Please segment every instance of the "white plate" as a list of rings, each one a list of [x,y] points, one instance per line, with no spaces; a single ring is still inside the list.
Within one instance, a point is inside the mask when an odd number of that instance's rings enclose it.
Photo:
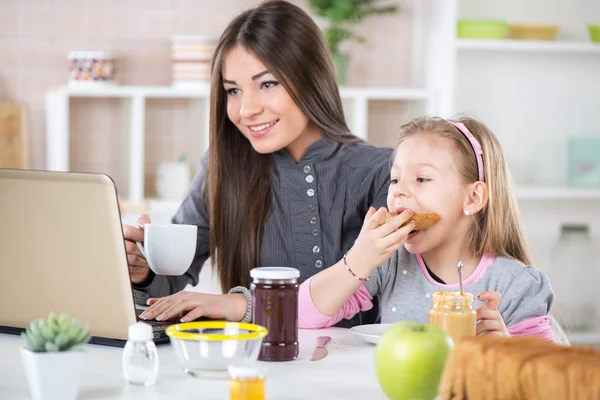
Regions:
[[[369,343],[377,344],[381,336],[387,329],[394,324],[371,324],[367,325],[362,325],[353,327],[349,330],[363,340]]]

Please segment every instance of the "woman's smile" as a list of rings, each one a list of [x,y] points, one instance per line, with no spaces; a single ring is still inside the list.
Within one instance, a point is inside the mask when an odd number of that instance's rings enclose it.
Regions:
[[[279,121],[279,119],[276,120],[271,122],[251,125],[247,125],[249,129],[249,132],[252,137],[259,138],[264,136],[274,129],[274,128]]]

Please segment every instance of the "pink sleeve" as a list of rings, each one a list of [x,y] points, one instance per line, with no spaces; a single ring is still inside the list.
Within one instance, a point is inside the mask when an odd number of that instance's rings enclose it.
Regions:
[[[360,311],[368,310],[372,308],[372,297],[363,285],[348,299],[338,313],[333,316],[327,316],[323,314],[317,309],[312,300],[310,293],[310,283],[313,278],[310,278],[300,285],[298,302],[299,302],[298,314],[299,318],[299,327],[303,329],[318,329],[331,326],[343,319],[351,318]]]
[[[509,333],[514,336],[536,336],[552,342],[556,342],[556,338],[551,326],[550,317],[546,315],[546,316],[537,317],[525,320],[513,325],[508,328]]]

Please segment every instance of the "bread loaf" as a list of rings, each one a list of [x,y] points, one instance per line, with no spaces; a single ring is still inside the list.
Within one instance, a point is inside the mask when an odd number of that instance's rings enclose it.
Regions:
[[[485,336],[461,339],[455,346],[447,362],[440,385],[440,399],[445,400],[482,399],[490,400],[521,399],[600,399],[600,352],[589,348],[561,346],[533,336],[502,338]]]

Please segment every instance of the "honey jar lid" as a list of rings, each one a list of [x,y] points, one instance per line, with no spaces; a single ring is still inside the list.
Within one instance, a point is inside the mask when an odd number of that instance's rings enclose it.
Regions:
[[[459,292],[455,292],[455,295],[446,297],[445,302],[446,300],[446,304],[453,306],[467,305],[471,305],[473,302],[474,297],[472,293],[463,292],[461,296]]]

